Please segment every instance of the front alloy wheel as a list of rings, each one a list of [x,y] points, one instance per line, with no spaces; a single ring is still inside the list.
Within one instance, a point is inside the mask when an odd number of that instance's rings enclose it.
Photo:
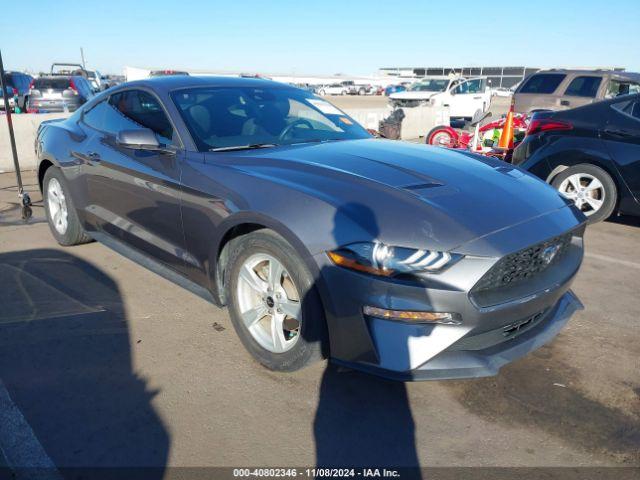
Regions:
[[[241,267],[239,280],[237,284],[237,295],[241,317],[246,327],[256,342],[268,351],[275,353],[282,353],[292,348],[298,340],[302,321],[300,295],[290,275],[280,261],[268,254],[258,253],[248,258]]]
[[[224,249],[229,252],[224,274],[224,282],[231,320],[244,346],[255,359],[270,370],[291,371],[299,369],[326,355],[326,325],[322,305],[314,283],[314,278],[298,253],[283,237],[268,229],[263,229],[242,236],[231,241]]]

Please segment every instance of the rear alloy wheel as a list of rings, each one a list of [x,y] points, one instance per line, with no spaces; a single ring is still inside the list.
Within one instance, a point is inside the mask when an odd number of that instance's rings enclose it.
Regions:
[[[80,223],[67,187],[66,180],[59,168],[51,166],[47,169],[43,181],[43,201],[47,218],[51,232],[59,244],[65,246],[69,246],[84,243],[91,241],[90,237],[86,235]]]
[[[615,183],[608,173],[595,165],[587,164],[581,164],[566,169],[554,178],[552,185],[566,198],[573,201],[578,209],[588,217],[589,223],[596,223],[609,217],[614,210],[617,200],[617,191]]]
[[[259,230],[234,241],[225,274],[225,283],[231,318],[235,329],[244,345],[256,360],[271,370],[286,371],[297,370],[322,357],[322,349],[325,337],[325,326],[322,306],[314,286],[313,277],[295,250],[280,236],[269,230]]]

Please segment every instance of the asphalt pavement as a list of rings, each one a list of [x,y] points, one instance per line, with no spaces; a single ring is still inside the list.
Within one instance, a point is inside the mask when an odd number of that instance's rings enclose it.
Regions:
[[[0,174],[0,419],[0,447],[10,464],[16,461],[51,462],[59,468],[77,466],[157,466],[159,479],[165,468],[179,466],[308,466],[333,464],[451,466],[640,466],[640,220],[623,218],[589,227],[586,236],[586,259],[573,287],[585,306],[551,344],[504,368],[497,377],[462,381],[397,383],[334,367],[325,362],[294,373],[272,373],[259,366],[247,355],[232,327],[227,313],[96,243],[67,248],[58,246],[48,230],[33,171],[23,174],[35,204],[33,217],[27,225],[21,220],[13,174]]]

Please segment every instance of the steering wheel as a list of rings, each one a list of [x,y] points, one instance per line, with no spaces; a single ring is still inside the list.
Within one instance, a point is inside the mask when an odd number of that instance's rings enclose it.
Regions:
[[[293,129],[295,127],[302,124],[306,125],[310,128],[308,129],[313,129],[313,125],[307,120],[302,118],[296,120],[292,123],[285,127],[281,133],[279,134],[278,139],[281,140],[285,139],[286,137]]]

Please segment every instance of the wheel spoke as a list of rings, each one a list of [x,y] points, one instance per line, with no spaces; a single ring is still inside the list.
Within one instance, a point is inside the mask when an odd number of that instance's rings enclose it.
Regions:
[[[297,320],[301,320],[301,305],[299,301],[295,301],[287,299],[280,302],[279,307],[283,314],[288,316]]]
[[[589,184],[585,189],[587,191],[592,191],[597,190],[603,188],[602,184],[598,179],[594,177]]]
[[[63,222],[61,222],[62,218],[62,214],[60,209],[57,209],[53,217],[54,224],[59,225]]]
[[[281,282],[283,271],[283,267],[278,261],[272,260],[269,261],[268,280],[269,288],[270,286],[273,292],[281,287]]]
[[[569,182],[573,187],[575,191],[578,191],[581,187],[579,176],[575,175],[573,175],[567,178]]]
[[[593,209],[594,211],[600,209],[601,205],[602,207],[603,201],[601,200],[595,199],[590,197],[586,197],[585,200]]]
[[[267,288],[267,284],[263,280],[259,278],[255,272],[252,267],[246,264],[240,269],[240,278],[248,284],[250,288],[259,293],[266,292]]]
[[[577,193],[574,191],[569,192],[563,191],[561,192],[560,192],[563,196],[569,199],[573,200],[577,197]]]
[[[284,351],[286,340],[284,337],[283,325],[284,315],[273,315],[271,323],[271,335],[275,352],[280,352]]]
[[[266,309],[261,305],[259,305],[246,311],[241,314],[243,322],[247,328],[250,328],[263,318],[267,314]]]

